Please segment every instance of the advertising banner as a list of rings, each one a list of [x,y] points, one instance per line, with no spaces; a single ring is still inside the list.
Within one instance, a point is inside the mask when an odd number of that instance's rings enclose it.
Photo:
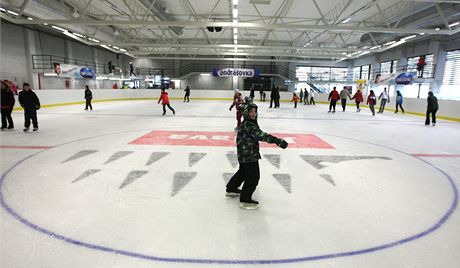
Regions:
[[[411,84],[414,77],[414,74],[412,73],[400,73],[395,79],[396,84],[401,85],[406,85]]]
[[[214,68],[213,71],[213,76],[220,77],[236,76],[239,77],[259,77],[260,73],[260,70],[256,69],[252,69],[234,68],[226,68],[222,69]]]
[[[77,78],[83,78],[94,79],[96,78],[95,71],[92,69],[88,67],[79,66],[64,64],[54,62],[53,65],[54,67],[54,71],[58,77]]]

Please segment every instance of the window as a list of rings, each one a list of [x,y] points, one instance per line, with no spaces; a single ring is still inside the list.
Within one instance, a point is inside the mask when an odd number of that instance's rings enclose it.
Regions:
[[[359,67],[354,67],[353,70],[353,80],[355,81],[359,79],[360,79],[361,73],[361,66],[357,66]]]
[[[446,56],[446,60],[442,84],[440,88],[440,97],[444,99],[455,99],[460,100],[460,50],[455,50],[453,51],[448,51]]]
[[[389,74],[396,73],[397,65],[397,60],[391,60],[393,61],[382,62],[380,65],[380,74]]]

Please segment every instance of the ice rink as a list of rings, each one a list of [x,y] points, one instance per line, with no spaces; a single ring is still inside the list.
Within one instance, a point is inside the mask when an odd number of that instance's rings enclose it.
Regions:
[[[230,101],[171,101],[177,115],[161,116],[161,106],[154,100],[93,103],[94,111],[83,111],[83,104],[38,110],[39,131],[23,133],[23,111],[14,112],[15,132],[1,132],[1,268],[60,268],[159,267],[163,268],[222,267],[393,268],[397,267],[460,268],[460,217],[457,206],[460,181],[460,123],[439,120],[436,126],[425,126],[423,117],[398,114],[388,111],[373,117],[367,107],[358,113],[349,105],[346,112],[327,113],[327,106],[323,104],[293,108],[293,103],[281,103],[281,109],[268,109],[269,102],[259,102],[259,124],[262,130],[283,137],[291,143],[286,150],[270,146],[261,147],[261,180],[253,197],[261,203],[260,209],[251,211],[240,209],[238,199],[225,198],[225,183],[237,169],[234,141],[235,111],[229,112]]]

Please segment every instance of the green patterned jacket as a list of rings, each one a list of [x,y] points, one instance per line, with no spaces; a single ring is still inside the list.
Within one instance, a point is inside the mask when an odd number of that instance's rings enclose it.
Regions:
[[[259,151],[259,141],[264,141],[268,143],[276,143],[278,144],[281,140],[278,138],[262,131],[259,127],[257,121],[257,116],[255,120],[249,119],[249,113],[250,109],[255,108],[257,109],[257,105],[251,103],[242,105],[242,109],[244,120],[238,129],[237,138],[237,154],[239,163],[244,163],[257,162],[261,157]]]

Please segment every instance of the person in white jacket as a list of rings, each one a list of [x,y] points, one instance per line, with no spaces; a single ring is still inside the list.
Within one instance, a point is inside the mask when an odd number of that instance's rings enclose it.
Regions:
[[[385,106],[385,105],[388,101],[389,104],[389,95],[387,91],[387,88],[385,87],[383,92],[380,95],[378,99],[380,100],[381,99],[380,107],[378,113],[383,113]]]

